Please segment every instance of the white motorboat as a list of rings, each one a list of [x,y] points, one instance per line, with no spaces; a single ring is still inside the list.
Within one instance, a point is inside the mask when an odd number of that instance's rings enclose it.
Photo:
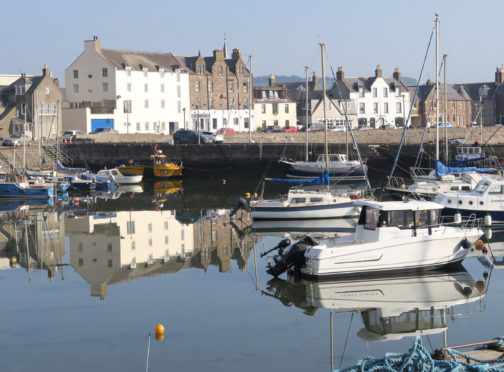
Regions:
[[[323,241],[319,243],[307,238],[294,244],[274,258],[274,265],[270,265],[267,272],[273,276],[277,276],[290,269],[309,277],[325,277],[343,275],[357,275],[380,272],[392,272],[404,270],[428,270],[461,262],[469,252],[469,250],[483,233],[480,228],[481,220],[473,218],[457,224],[442,223],[440,216],[443,205],[433,202],[412,200],[379,202],[375,201],[355,201],[355,205],[362,208],[355,234],[340,237]]]
[[[137,184],[142,181],[143,175],[138,175],[124,176],[116,167],[111,169],[104,169],[99,171],[96,175],[98,177],[109,180],[119,185],[128,185]]]
[[[270,220],[275,219],[284,220],[295,219],[299,220],[329,218],[336,218],[357,216],[359,212],[358,208],[353,205],[357,194],[354,194],[353,198],[347,195],[334,195],[328,190],[320,191],[296,189],[291,189],[285,197],[279,199],[265,200],[259,199],[250,201],[250,208],[253,220]]]
[[[490,216],[492,224],[504,224],[504,178],[500,176],[495,175],[488,176],[481,180],[476,186],[473,191],[466,193],[449,192],[439,194],[434,200],[444,206],[443,214],[448,214],[459,213],[463,216],[475,215],[478,217]]]

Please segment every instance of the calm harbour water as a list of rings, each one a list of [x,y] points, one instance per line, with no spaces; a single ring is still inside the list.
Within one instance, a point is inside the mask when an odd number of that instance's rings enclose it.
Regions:
[[[423,343],[430,350],[442,347],[445,330],[449,345],[487,340],[504,334],[500,327],[504,270],[489,267],[490,257],[476,256],[464,259],[464,268],[454,272],[391,278],[320,282],[310,281],[272,280],[265,272],[267,260],[259,254],[274,246],[285,233],[249,233],[250,220],[240,214],[230,223],[226,213],[245,192],[254,192],[257,179],[197,179],[169,184],[146,184],[143,193],[124,192],[60,207],[34,206],[19,210],[11,203],[1,205],[14,210],[2,212],[0,233],[0,325],[0,371],[142,371],[146,369],[148,340],[151,333],[148,371],[325,371],[355,363],[360,357],[368,355],[380,357],[387,352],[405,352],[413,343],[415,334],[422,334]],[[494,232],[490,245],[495,255],[499,254],[504,238]],[[154,338],[154,326],[159,323],[165,326],[165,337],[160,342]],[[266,191],[272,196],[284,190],[282,186],[273,186]],[[9,261],[14,255],[18,265]]]

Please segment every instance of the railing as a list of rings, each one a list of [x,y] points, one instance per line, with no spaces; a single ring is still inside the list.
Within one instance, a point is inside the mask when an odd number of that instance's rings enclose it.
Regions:
[[[60,147],[58,152],[57,145],[55,144],[48,144],[42,147],[44,148],[44,149],[47,154],[56,161],[57,160],[59,160],[66,165],[70,165],[71,166],[74,164],[75,158],[67,152],[65,151]]]
[[[410,171],[411,177],[427,177],[433,169],[428,168],[410,167]]]

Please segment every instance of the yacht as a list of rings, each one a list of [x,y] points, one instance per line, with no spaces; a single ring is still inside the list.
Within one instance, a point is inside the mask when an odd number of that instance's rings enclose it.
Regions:
[[[285,160],[281,160],[281,164],[289,178],[314,179],[320,177],[325,169],[329,169],[329,176],[331,180],[344,178],[346,180],[364,180],[366,171],[365,166],[363,168],[358,160],[348,160],[345,154],[328,154],[326,159],[326,154],[320,154],[316,161],[298,161],[294,162]],[[326,168],[326,163],[329,166]]]
[[[355,233],[318,242],[308,237],[285,248],[279,249],[279,254],[273,258],[274,263],[269,265],[267,272],[275,277],[289,270],[306,277],[322,277],[370,274],[380,272],[389,273],[397,271],[410,270],[414,271],[429,270],[462,262],[473,245],[483,234],[481,220],[473,218],[457,223],[443,223],[440,216],[443,205],[428,201],[411,200],[382,202],[358,200],[353,203],[361,210]]]

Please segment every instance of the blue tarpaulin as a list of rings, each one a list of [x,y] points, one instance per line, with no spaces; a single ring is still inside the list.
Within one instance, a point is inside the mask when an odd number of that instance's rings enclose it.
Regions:
[[[283,179],[275,178],[267,179],[274,182],[280,182],[292,184],[307,185],[330,185],[329,171],[325,170],[323,174],[322,174],[320,178],[306,180],[302,179]]]
[[[454,173],[465,173],[474,172],[487,173],[491,171],[491,168],[487,168],[467,167],[448,167],[444,165],[443,165],[441,161],[436,161],[435,173],[437,177],[448,175]]]
[[[486,157],[482,157],[471,159],[462,160],[458,161],[451,161],[447,163],[447,166],[451,167],[455,167],[466,164],[481,161],[489,158],[488,157],[487,155]]]

